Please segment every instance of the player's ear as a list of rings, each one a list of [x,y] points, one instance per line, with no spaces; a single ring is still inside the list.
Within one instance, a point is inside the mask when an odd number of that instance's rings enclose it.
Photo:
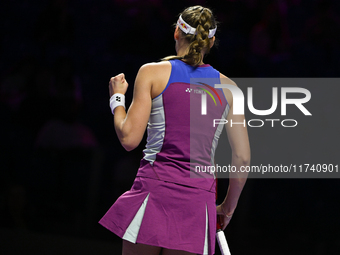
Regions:
[[[174,37],[175,41],[179,40],[180,35],[180,31],[178,30],[180,30],[178,26],[177,25],[174,33]]]
[[[210,40],[210,48],[212,48],[215,42],[215,36],[213,36]]]

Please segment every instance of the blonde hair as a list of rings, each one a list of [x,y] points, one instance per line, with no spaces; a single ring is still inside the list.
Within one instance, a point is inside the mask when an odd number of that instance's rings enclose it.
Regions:
[[[210,47],[209,30],[216,28],[216,21],[211,10],[198,5],[197,6],[189,7],[184,10],[179,16],[181,15],[183,20],[191,26],[196,29],[196,34],[186,34],[180,30],[183,36],[189,43],[189,48],[188,53],[184,56],[172,56],[166,57],[162,59],[164,61],[174,59],[184,59],[186,63],[191,65],[196,66],[202,61],[202,56],[201,51],[205,50],[206,55],[210,51]]]

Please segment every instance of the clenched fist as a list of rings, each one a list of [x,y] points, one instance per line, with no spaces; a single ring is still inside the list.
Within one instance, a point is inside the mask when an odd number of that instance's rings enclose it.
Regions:
[[[113,94],[118,93],[125,94],[127,90],[128,86],[128,84],[126,80],[125,81],[125,77],[124,73],[120,73],[122,74],[118,74],[118,75],[111,78],[109,84],[109,90],[110,98]]]

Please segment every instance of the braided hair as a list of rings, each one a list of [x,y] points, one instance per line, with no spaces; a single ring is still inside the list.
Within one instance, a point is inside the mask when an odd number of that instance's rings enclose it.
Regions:
[[[202,55],[201,53],[203,49],[207,55],[210,50],[210,45],[209,30],[216,28],[216,21],[211,10],[209,8],[205,8],[201,6],[195,6],[186,8],[181,14],[183,20],[191,26],[196,29],[196,34],[186,34],[181,30],[182,35],[189,43],[188,53],[184,56],[172,56],[164,58],[162,60],[179,59],[184,59],[187,63],[191,65],[196,66],[202,61]]]

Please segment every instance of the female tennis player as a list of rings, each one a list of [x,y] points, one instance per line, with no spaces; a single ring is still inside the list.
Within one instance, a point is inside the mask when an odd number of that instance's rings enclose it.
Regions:
[[[180,15],[174,33],[176,56],[168,57],[157,63],[144,64],[140,69],[135,81],[133,100],[127,112],[125,110],[124,99],[128,84],[123,74],[112,77],[109,83],[110,105],[114,118],[114,126],[122,146],[129,151],[137,147],[141,141],[146,128],[148,133],[147,144],[132,189],[121,195],[100,221],[102,225],[123,239],[123,255],[155,255],[214,254],[217,215],[224,230],[228,224],[237,205],[239,197],[246,180],[246,175],[230,174],[230,180],[227,194],[224,202],[216,207],[215,198],[216,180],[211,172],[197,171],[205,166],[212,166],[214,162],[214,154],[221,131],[221,125],[213,125],[213,119],[225,119],[239,123],[244,121],[244,115],[233,115],[233,100],[230,91],[214,88],[214,84],[219,84],[221,78],[236,87],[235,83],[209,65],[203,63],[203,59],[215,42],[216,22],[210,9],[199,6],[186,8]],[[246,126],[240,125],[226,125],[227,132],[232,151],[232,165],[238,168],[248,165],[250,160],[250,151]]]

